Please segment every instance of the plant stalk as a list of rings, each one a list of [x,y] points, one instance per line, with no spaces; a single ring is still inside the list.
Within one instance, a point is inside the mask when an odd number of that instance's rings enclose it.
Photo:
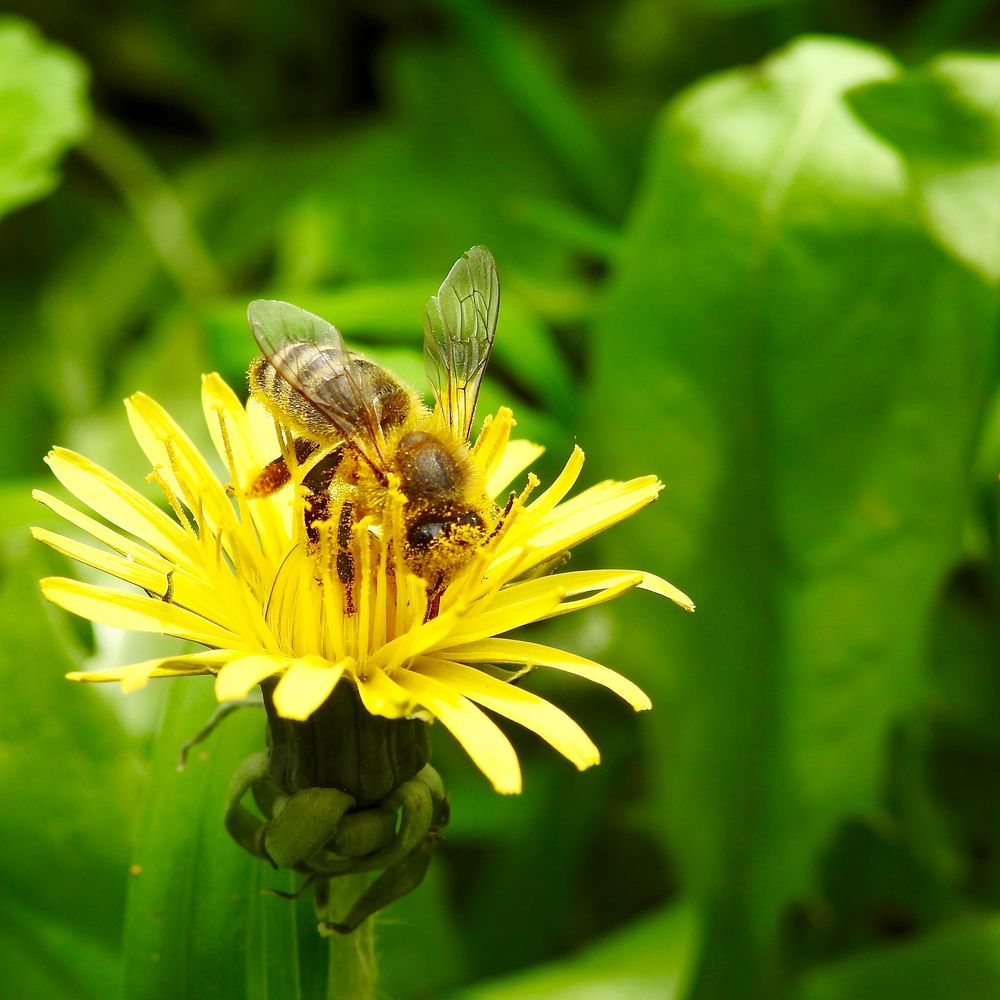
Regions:
[[[352,933],[345,935],[333,933],[328,938],[328,970],[326,1000],[375,1000],[377,979],[377,959],[375,945],[374,917],[369,917]],[[332,921],[340,921],[367,885],[367,877],[362,874],[339,876],[330,880],[326,919]]]

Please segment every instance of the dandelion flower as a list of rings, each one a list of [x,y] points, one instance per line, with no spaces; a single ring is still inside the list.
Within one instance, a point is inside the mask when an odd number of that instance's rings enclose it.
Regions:
[[[324,546],[306,545],[303,523],[308,493],[294,482],[266,497],[250,498],[244,486],[279,452],[287,453],[290,439],[255,398],[244,407],[218,374],[203,378],[203,411],[214,445],[226,470],[228,485],[160,404],[140,393],[125,401],[133,433],[153,467],[149,477],[163,490],[170,514],[91,460],[59,447],[46,458],[57,479],[97,517],[38,490],[35,497],[102,547],[36,527],[34,536],[67,556],[138,588],[131,592],[56,576],[41,581],[45,597],[70,612],[106,626],[175,636],[208,648],[203,651],[151,660],[108,671],[71,673],[75,681],[119,681],[126,691],[140,688],[150,679],[212,674],[220,702],[242,699],[260,682],[273,683],[273,706],[278,715],[299,721],[309,718],[340,683],[354,685],[366,711],[375,717],[437,719],[453,734],[500,793],[517,793],[522,785],[515,749],[487,711],[532,729],[581,770],[599,762],[595,744],[565,712],[511,681],[537,667],[567,672],[608,687],[639,711],[650,707],[649,699],[634,683],[605,666],[556,648],[509,636],[521,626],[592,607],[640,587],[693,611],[691,600],[665,580],[637,570],[585,570],[536,575],[562,554],[649,504],[662,487],[655,477],[602,482],[567,499],[582,469],[584,454],[576,447],[559,476],[542,492],[533,474],[509,500],[497,531],[476,547],[430,607],[426,582],[401,559],[403,496],[391,481],[382,524],[366,519],[354,527],[350,541],[357,573],[349,597]],[[504,408],[487,420],[470,453],[493,497],[499,498],[542,451],[538,446],[511,438],[512,413]]]

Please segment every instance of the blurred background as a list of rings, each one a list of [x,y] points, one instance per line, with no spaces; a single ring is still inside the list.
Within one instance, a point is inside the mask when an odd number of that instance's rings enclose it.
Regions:
[[[521,798],[499,798],[443,732],[435,732],[435,763],[452,791],[453,821],[426,884],[379,919],[385,998],[793,998],[797,1000],[1000,997],[1000,638],[996,613],[1000,418],[996,366],[1000,191],[1000,9],[984,0],[631,0],[577,3],[447,0],[189,2],[14,0],[0,21],[0,651],[0,967],[11,996],[34,998],[316,997],[322,990],[324,956],[308,910],[259,893],[279,880],[244,857],[221,831],[222,794],[235,763],[261,742],[261,718],[249,711],[226,723],[178,775],[177,751],[212,712],[211,683],[157,684],[130,696],[65,683],[66,669],[126,663],[166,651],[166,641],[96,630],[42,605],[36,578],[69,568],[27,537],[27,525],[49,523],[29,489],[52,487],[41,459],[53,442],[74,447],[138,484],[148,470],[126,427],[122,397],[146,390],[203,441],[198,376],[215,369],[240,388],[254,348],[243,317],[251,297],[283,297],[331,319],[353,343],[422,386],[420,309],[455,259],[477,242],[494,250],[504,287],[499,334],[480,412],[508,402],[523,433],[549,448],[537,471],[549,479],[578,439],[588,453],[585,482],[656,472],[667,485],[660,502],[576,556],[575,565],[641,567],[669,578],[698,602],[694,617],[642,593],[537,632],[633,676],[652,696],[655,710],[637,717],[604,690],[539,672],[526,682],[577,717],[603,750],[602,766],[580,775],[530,734],[513,733],[527,777]]]

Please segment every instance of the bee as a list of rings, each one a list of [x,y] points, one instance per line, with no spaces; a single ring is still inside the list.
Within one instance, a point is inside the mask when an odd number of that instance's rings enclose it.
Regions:
[[[499,282],[493,257],[485,247],[476,246],[459,259],[425,307],[423,316],[425,364],[437,406],[431,411],[416,393],[383,367],[347,347],[339,331],[328,322],[296,306],[273,300],[257,300],[248,307],[249,323],[262,355],[251,364],[247,377],[251,393],[292,433],[295,462],[309,467],[301,481],[307,492],[305,526],[309,544],[317,544],[320,524],[336,522],[337,570],[348,596],[346,610],[352,614],[351,591],[354,573],[351,539],[354,525],[365,516],[380,524],[385,516],[390,473],[396,477],[403,497],[404,559],[411,570],[427,582],[429,595],[438,595],[475,546],[487,539],[500,513],[486,493],[482,472],[470,457],[469,440],[482,378],[492,350],[499,309]],[[270,495],[293,479],[286,460],[281,456],[264,467],[246,488],[249,497]]]

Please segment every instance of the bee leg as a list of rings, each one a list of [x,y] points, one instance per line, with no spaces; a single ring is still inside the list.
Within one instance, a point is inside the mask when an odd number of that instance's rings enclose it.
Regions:
[[[269,496],[286,486],[291,480],[291,472],[283,455],[280,455],[269,463],[251,479],[246,488],[246,496],[250,499],[257,499]],[[301,465],[319,447],[318,443],[301,438],[297,438],[293,445],[297,462]]]
[[[302,480],[304,486],[314,493],[327,493],[330,488],[344,454],[344,445],[339,445],[318,461],[309,471]]]
[[[443,576],[439,576],[433,588],[429,589],[427,597],[427,609],[425,615],[424,622],[430,621],[438,616],[440,609],[440,604],[444,589],[443,582]]]
[[[330,506],[330,496],[326,493],[312,493],[307,500],[304,515],[305,529],[310,545],[315,546],[319,543],[319,531],[318,524],[329,520]]]
[[[345,593],[344,614],[353,616],[356,612],[353,600],[353,587],[355,579],[355,565],[352,547],[352,538],[354,505],[349,501],[345,501],[341,509],[338,525],[337,536],[338,551],[336,561],[338,577],[344,587]]]
[[[343,455],[343,447],[338,447],[321,459],[303,478],[302,483],[310,492],[304,517],[306,531],[310,544],[314,546],[319,543],[319,534],[318,523],[329,520],[331,500],[329,490]]]
[[[281,489],[291,481],[291,473],[283,456],[278,456],[268,464],[249,481],[246,490],[246,494],[249,499],[257,499],[269,496]]]
[[[487,542],[493,539],[499,532],[502,528],[513,507],[516,497],[516,493],[512,491],[509,495],[507,502],[503,510],[500,514],[493,529],[486,540]]]

